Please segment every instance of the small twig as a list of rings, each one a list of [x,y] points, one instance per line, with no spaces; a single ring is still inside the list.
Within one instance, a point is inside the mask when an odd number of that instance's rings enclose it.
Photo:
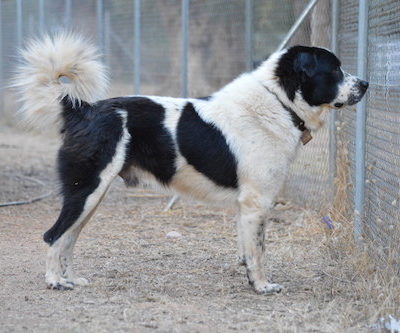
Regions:
[[[26,200],[20,201],[16,201],[0,203],[0,207],[13,206],[19,205],[30,204],[41,200],[50,196],[53,192],[52,191],[43,195]]]
[[[166,212],[173,208],[176,203],[179,199],[179,196],[178,195],[174,195],[171,199],[167,205],[164,210],[164,212]]]
[[[54,191],[50,191],[45,194],[32,198],[27,200],[15,201],[0,203],[0,207],[3,207],[21,205],[30,204],[41,200],[50,196],[53,192]],[[40,185],[45,186],[46,186],[46,184],[40,180],[36,178],[30,176],[18,175],[13,175],[13,177],[15,177],[25,179],[33,182]],[[2,173],[3,175],[7,175],[6,173]]]

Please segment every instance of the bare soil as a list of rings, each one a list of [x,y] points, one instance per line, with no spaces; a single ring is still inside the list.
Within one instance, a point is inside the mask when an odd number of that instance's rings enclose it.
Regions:
[[[90,279],[91,285],[70,291],[47,290],[44,281],[46,246],[41,235],[54,223],[60,208],[60,198],[57,194],[55,163],[58,140],[37,135],[24,133],[19,129],[0,128],[0,202],[28,199],[53,190],[54,195],[33,204],[0,208],[0,332],[153,332],[219,332],[242,331],[267,332],[358,332],[369,331],[370,322],[361,299],[345,292],[353,282],[336,276],[340,263],[321,250],[326,237],[325,226],[315,215],[290,204],[275,210],[269,224],[266,238],[268,275],[271,281],[285,285],[285,289],[281,294],[270,296],[256,295],[247,284],[244,268],[237,265],[236,250],[236,235],[233,211],[181,200],[172,211],[162,212],[170,196],[140,189],[126,189],[120,180],[116,181],[92,220],[83,231],[75,249],[75,272],[79,275]],[[167,238],[166,233],[176,231],[183,235],[179,238]]]

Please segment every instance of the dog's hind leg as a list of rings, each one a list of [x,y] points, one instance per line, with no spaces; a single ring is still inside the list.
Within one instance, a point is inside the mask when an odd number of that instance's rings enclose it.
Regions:
[[[85,279],[75,277],[72,270],[72,263],[73,249],[80,232],[87,223],[104,197],[112,181],[122,169],[125,159],[125,150],[130,136],[125,128],[122,133],[117,135],[114,141],[104,143],[100,148],[102,152],[101,156],[103,163],[92,159],[84,161],[71,154],[64,152],[65,148],[60,150],[63,165],[60,169],[60,174],[62,179],[64,200],[62,210],[54,226],[44,234],[44,240],[50,244],[46,264],[46,282],[49,289],[71,289],[76,285],[84,285],[89,282]],[[108,151],[110,155],[107,159],[103,153]]]
[[[48,288],[55,289],[71,289],[76,285],[84,285],[88,283],[85,279],[75,277],[72,270],[72,263],[73,249],[80,232],[87,223],[104,197],[109,186],[120,170],[112,161],[107,168],[91,181],[81,186],[78,184],[74,193],[69,193],[65,195],[63,208],[57,221],[53,227],[45,233],[44,238],[46,242],[50,243],[50,247],[48,251],[46,263],[46,281]],[[96,189],[90,191],[94,185]],[[111,173],[109,169],[114,169]]]
[[[68,204],[65,204],[59,218],[54,226],[50,230],[46,232],[44,237],[47,242],[53,237],[58,237],[50,246],[47,256],[46,265],[46,282],[49,289],[72,289],[76,285],[85,285],[89,282],[83,278],[76,278],[73,273],[72,266],[73,249],[80,232],[90,219],[103,198],[109,186],[105,181],[102,185],[101,182],[94,192],[85,199],[76,198],[75,200],[70,198],[68,200]],[[76,220],[70,221],[69,217],[75,214],[79,214]],[[81,204],[80,199],[84,204],[83,210],[80,215],[78,211]],[[69,227],[66,226],[72,222],[73,224]]]
[[[96,203],[85,205],[85,211],[75,220],[73,225],[63,232],[55,242],[51,244],[47,254],[46,267],[46,282],[49,289],[71,289],[76,285],[85,285],[89,282],[83,278],[76,278],[72,269],[72,263],[73,249],[80,232],[95,211],[106,191],[103,193]],[[60,215],[58,229],[62,228],[62,225],[65,220],[65,215]],[[55,229],[50,229],[45,235],[45,237],[53,233]],[[56,231],[59,233],[62,231]]]
[[[239,198],[240,218],[238,222],[238,234],[239,248],[242,252],[243,264],[245,264],[249,283],[257,293],[262,293],[267,294],[280,292],[282,288],[281,285],[269,283],[266,278],[264,264],[264,258],[265,248],[264,244],[265,226],[272,202],[264,197],[252,191],[243,191]]]

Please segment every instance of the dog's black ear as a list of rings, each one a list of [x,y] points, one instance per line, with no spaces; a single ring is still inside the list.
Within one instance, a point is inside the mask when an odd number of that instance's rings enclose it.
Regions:
[[[315,73],[316,72],[317,60],[315,54],[310,53],[302,52],[297,57],[294,62],[294,68],[295,72],[300,73],[305,73],[308,77],[312,77]]]

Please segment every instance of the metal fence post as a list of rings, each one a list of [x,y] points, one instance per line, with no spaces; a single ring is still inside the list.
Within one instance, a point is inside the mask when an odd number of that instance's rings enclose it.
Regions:
[[[332,109],[329,114],[329,182],[333,190],[332,193],[332,198],[334,198],[335,192],[335,180],[337,172],[337,132],[336,127],[337,115],[337,111],[334,109]],[[333,53],[337,54],[338,50],[338,37],[339,15],[339,0],[331,0],[331,49]]]
[[[134,0],[134,92],[136,95],[140,94],[141,86],[141,0]]]
[[[22,9],[22,0],[17,0],[16,3],[16,23],[17,27],[16,28],[17,40],[17,44],[18,48],[21,48],[22,46],[23,36]]]
[[[44,21],[45,15],[45,9],[44,11],[45,5],[45,0],[39,0],[39,31],[42,35],[44,33],[45,29],[45,19]]]
[[[4,115],[4,109],[3,111],[4,103],[4,87],[5,85],[3,81],[3,61],[0,61],[0,122],[4,124],[4,119],[1,119]],[[5,59],[3,57],[3,51],[2,47],[3,45],[2,43],[3,41],[2,36],[3,38],[2,31],[2,24],[0,24],[0,54],[1,59]],[[2,22],[2,1],[0,1],[0,23]]]
[[[181,26],[182,38],[181,43],[182,51],[181,55],[182,59],[181,64],[181,97],[186,98],[188,97],[188,88],[189,80],[188,76],[189,46],[189,0],[182,0],[181,5]],[[164,210],[165,211],[172,209],[175,204],[179,199],[179,195],[174,195],[169,202]]]
[[[355,214],[354,237],[358,244],[362,242],[364,210],[365,196],[365,161],[366,119],[366,98],[364,98],[357,104],[356,127],[356,135],[355,178],[356,183],[355,190]],[[367,79],[367,63],[368,41],[368,0],[359,0],[358,36],[357,69],[357,76],[362,79]]]
[[[110,13],[107,9],[104,14],[104,39],[103,43],[104,47],[104,60],[107,67],[108,68],[110,68],[111,52],[111,18]]]
[[[65,0],[65,4],[64,21],[64,26],[66,27],[70,27],[71,23],[72,7],[72,1],[70,0]]]
[[[189,40],[189,0],[182,0],[181,28],[182,34],[182,52],[181,75],[181,97],[187,98],[188,94],[188,62]]]
[[[253,58],[254,60],[253,53],[253,17],[254,1],[252,0],[246,0],[245,5],[245,36],[246,58],[246,70],[250,72],[253,68]]]
[[[101,51],[103,54],[103,60],[104,58],[104,51],[105,53],[104,46],[105,35],[104,32],[104,0],[97,0],[96,5],[96,18],[97,38],[97,42]]]

